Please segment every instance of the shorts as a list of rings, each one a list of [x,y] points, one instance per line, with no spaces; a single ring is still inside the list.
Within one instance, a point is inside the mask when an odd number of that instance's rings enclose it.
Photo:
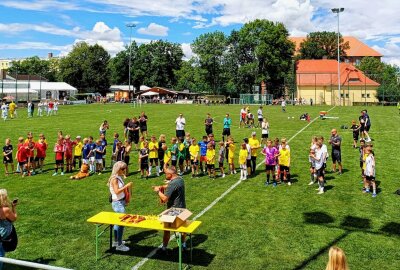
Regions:
[[[34,162],[34,157],[29,157],[28,156],[27,161],[31,163]]]
[[[103,160],[101,159],[96,159],[96,163],[98,164],[102,164],[103,162]]]
[[[269,134],[267,133],[268,134],[263,134],[260,136],[264,139],[267,139]]]
[[[72,158],[72,154],[66,154],[65,157],[66,160],[71,160]]]
[[[176,130],[176,137],[178,138],[183,137],[181,138],[185,137],[185,131],[183,130]]]
[[[251,159],[247,159],[246,161],[246,165],[247,167],[251,167]]]
[[[206,130],[205,131],[208,136],[210,134],[214,132],[213,131],[212,127],[208,127],[204,129]]]
[[[45,157],[35,157],[35,161],[37,162],[38,161],[44,161]]]
[[[140,127],[140,132],[148,131],[147,130],[147,126],[145,127]]]
[[[4,156],[3,160],[3,164],[12,164],[13,163],[13,159],[12,158],[6,159]]]
[[[56,160],[55,163],[57,165],[64,165],[64,160]]]
[[[317,177],[324,177],[324,169],[322,166],[320,169],[316,170]]]
[[[231,135],[230,128],[224,128],[222,134],[224,136],[230,136]]]
[[[369,131],[371,126],[369,125],[367,126],[365,126],[365,131],[369,132],[367,131]]]
[[[201,156],[200,158],[200,162],[207,162],[207,157],[205,156]]]
[[[138,144],[139,140],[139,133],[137,132],[134,133],[130,132],[128,134],[128,142],[131,143],[133,142],[134,144]]]
[[[289,173],[289,167],[288,166],[280,165],[279,164],[279,169],[282,174],[285,170],[287,173]]]
[[[228,164],[234,164],[234,157],[228,157]]]
[[[275,165],[267,165],[266,163],[265,167],[266,171],[274,171],[275,169]]]
[[[258,118],[258,121],[261,122],[263,121],[263,118]]]
[[[339,162],[337,163],[341,163],[341,153],[339,152],[333,152],[332,155],[332,162],[334,163]]]
[[[87,164],[89,164],[89,160],[88,159],[84,159],[82,160],[83,164],[89,165]]]
[[[361,125],[360,128],[360,133],[363,133],[365,130],[365,125]]]
[[[130,161],[130,156],[126,156],[124,157],[124,161],[128,166]]]
[[[177,163],[177,160],[171,160],[171,165],[175,167],[176,167]]]
[[[199,162],[197,159],[196,161],[192,160],[191,161],[191,165],[196,166],[200,165],[199,164]]]
[[[214,164],[207,164],[207,169],[212,170],[214,170],[215,166]]]
[[[365,176],[366,180],[369,181],[375,181],[375,176]]]
[[[95,157],[89,157],[89,162],[94,163],[95,161]]]
[[[224,166],[223,162],[219,162],[219,168],[223,168]]]
[[[21,161],[23,162],[18,162],[19,166],[21,167],[26,166],[24,165],[28,162],[25,161]]]
[[[151,164],[156,163],[158,163],[158,158],[151,158],[149,159]]]
[[[149,166],[149,164],[147,163],[141,163],[140,165],[140,169],[143,170],[148,170]]]
[[[185,159],[182,157],[180,157],[179,160],[179,165],[183,165]]]

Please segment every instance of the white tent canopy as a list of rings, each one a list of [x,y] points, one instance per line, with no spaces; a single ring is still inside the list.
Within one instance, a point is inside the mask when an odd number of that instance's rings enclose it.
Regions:
[[[147,92],[143,94],[140,95],[142,96],[155,96],[160,94],[156,92],[148,91],[150,92]]]

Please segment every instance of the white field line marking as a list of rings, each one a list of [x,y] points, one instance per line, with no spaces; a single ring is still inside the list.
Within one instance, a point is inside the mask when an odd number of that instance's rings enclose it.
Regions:
[[[239,180],[229,188],[222,194],[211,203],[199,213],[191,220],[196,220],[207,212],[234,189],[240,184],[242,183],[242,180]],[[155,255],[158,249],[162,247],[162,244],[153,250],[144,258],[134,266],[133,265],[132,270],[136,270],[138,269],[146,263],[149,259]],[[319,116],[315,118],[309,123],[289,139],[288,142],[289,142],[302,132],[314,122],[319,118]],[[175,235],[173,235],[170,239],[170,241],[174,240],[175,239]],[[263,161],[257,165],[257,168],[265,162]],[[335,108],[337,106],[333,106],[328,112]]]

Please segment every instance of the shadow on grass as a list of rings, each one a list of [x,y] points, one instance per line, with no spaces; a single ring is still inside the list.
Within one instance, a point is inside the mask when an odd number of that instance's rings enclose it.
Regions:
[[[120,252],[115,250],[115,248],[109,249],[107,250],[105,255],[101,257],[104,259],[115,254],[123,255],[132,257],[140,257],[145,258],[159,246],[153,246],[139,245],[138,243],[143,240],[154,237],[160,237],[160,245],[162,240],[158,231],[154,230],[149,231],[145,231],[129,236],[128,239],[129,243],[125,244],[131,249],[127,252]],[[202,249],[195,248],[208,239],[208,236],[203,234],[197,234],[192,236],[192,242],[193,246],[192,250],[193,254],[192,261],[190,261],[190,251],[183,251],[183,263],[199,266],[207,267],[212,261],[215,256]],[[151,258],[157,260],[168,261],[178,263],[179,259],[179,253],[176,241],[171,241],[167,253],[157,251]],[[187,243],[188,249],[190,246],[190,241],[191,240],[187,239]]]
[[[330,215],[324,212],[305,212],[303,214],[305,223],[323,226],[327,228],[340,229],[345,231],[340,235],[322,247],[317,251],[298,265],[292,269],[297,270],[306,269],[308,264],[315,260],[320,256],[324,254],[328,251],[331,246],[335,245],[343,239],[353,232],[362,232],[367,234],[384,235],[386,234],[400,236],[400,224],[395,222],[390,222],[385,225],[378,231],[372,231],[371,220],[364,218],[352,216],[346,216],[342,221],[339,226],[334,225],[335,219]]]

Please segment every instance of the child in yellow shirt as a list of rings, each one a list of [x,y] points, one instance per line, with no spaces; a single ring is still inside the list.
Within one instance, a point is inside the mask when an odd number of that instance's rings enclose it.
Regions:
[[[279,163],[280,179],[282,183],[284,180],[284,175],[286,172],[286,178],[285,180],[289,186],[291,185],[290,174],[290,151],[288,147],[286,147],[286,140],[282,139],[281,142],[281,146],[279,150],[279,155],[278,157]]]
[[[234,142],[232,137],[229,137],[227,142],[228,154],[228,162],[231,174],[236,174],[236,172],[234,162],[234,156],[235,148]]]
[[[208,144],[207,147],[206,157],[207,161],[207,165],[208,175],[210,178],[214,178],[216,177],[215,166],[215,150],[212,144]]]
[[[189,148],[189,153],[191,162],[192,172],[192,177],[194,177],[198,175],[199,173],[199,154],[200,148],[195,138],[192,138],[192,142]]]
[[[239,163],[241,174],[240,180],[246,180],[247,178],[247,159],[248,153],[247,148],[245,143],[243,143],[239,152]]]

